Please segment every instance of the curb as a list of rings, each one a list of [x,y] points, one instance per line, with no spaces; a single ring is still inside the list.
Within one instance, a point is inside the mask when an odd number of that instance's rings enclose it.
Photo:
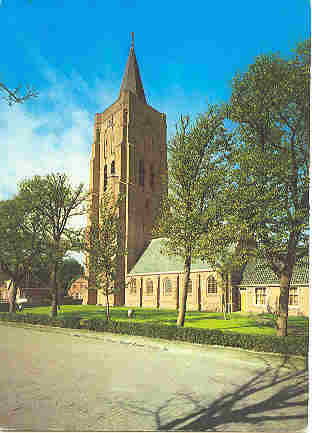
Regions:
[[[294,369],[308,369],[308,357],[292,355],[286,355],[275,353],[250,351],[245,349],[227,346],[195,344],[187,342],[160,339],[105,332],[100,332],[83,329],[78,329],[55,327],[44,325],[40,325],[12,322],[0,322],[0,325],[18,327],[36,330],[40,332],[54,332],[78,338],[85,338],[99,340],[111,343],[117,343],[139,348],[146,348],[152,350],[175,353],[194,354],[195,351],[198,356],[203,356],[210,357],[218,353],[223,352],[225,356],[229,355],[242,362],[250,362],[268,365],[276,364],[279,368]]]

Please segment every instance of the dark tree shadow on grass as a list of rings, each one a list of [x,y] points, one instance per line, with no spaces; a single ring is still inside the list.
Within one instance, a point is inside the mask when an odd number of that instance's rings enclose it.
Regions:
[[[158,431],[241,431],[242,424],[249,431],[296,431],[304,428],[307,423],[307,405],[308,379],[307,370],[298,370],[291,373],[283,368],[284,360],[279,368],[273,369],[268,367],[257,374],[239,386],[232,384],[230,380],[228,384],[233,390],[218,397],[213,401],[208,403],[188,392],[175,394],[154,410],[144,408],[130,402],[122,404],[123,409],[133,413],[153,417],[156,423]],[[192,410],[185,410],[183,415],[172,419],[170,415],[170,407],[172,407],[171,413],[175,412],[176,401],[183,399],[185,407],[192,406]],[[209,382],[214,381],[211,377],[206,384],[209,388]]]

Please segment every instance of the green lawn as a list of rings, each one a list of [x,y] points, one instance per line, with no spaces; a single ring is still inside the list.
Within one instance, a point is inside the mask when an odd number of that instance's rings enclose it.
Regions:
[[[270,315],[266,314],[263,316],[242,314],[239,312],[232,313],[229,320],[223,320],[223,313],[190,312],[186,313],[185,327],[189,327],[211,329],[218,329],[225,332],[227,331],[250,334],[276,335],[276,331],[268,319],[270,319]],[[177,311],[171,310],[162,310],[142,308],[132,308],[136,311],[133,319],[128,319],[127,315],[128,307],[113,307],[111,310],[111,317],[113,320],[158,323],[169,325],[175,325],[177,317]],[[61,306],[61,311],[58,312],[58,316],[73,316],[77,315],[83,318],[105,318],[105,307],[90,305],[72,306],[71,305]],[[293,317],[289,316],[289,334],[295,333],[298,334],[307,333],[309,325],[308,318],[302,317]],[[51,307],[35,307],[25,309],[23,313],[46,314],[50,314]]]

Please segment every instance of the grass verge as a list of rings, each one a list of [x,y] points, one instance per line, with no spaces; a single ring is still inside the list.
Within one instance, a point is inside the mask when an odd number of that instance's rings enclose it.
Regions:
[[[232,313],[229,320],[224,320],[222,313],[214,313],[190,311],[186,313],[185,328],[194,328],[215,330],[219,330],[223,332],[231,332],[244,334],[276,336],[276,331],[272,322],[272,317],[268,314],[261,315],[249,314],[243,314],[239,312]],[[127,314],[129,307],[112,307],[111,310],[111,319],[117,321],[125,322],[159,324],[175,326],[178,314],[176,310],[165,310],[131,307],[134,311],[134,317],[129,320]],[[105,307],[92,305],[66,305],[61,307],[57,317],[73,317],[78,316],[84,319],[105,319]],[[290,316],[288,322],[290,335],[308,335],[309,322],[308,318],[300,316]],[[51,307],[36,307],[23,310],[26,313],[50,315]]]

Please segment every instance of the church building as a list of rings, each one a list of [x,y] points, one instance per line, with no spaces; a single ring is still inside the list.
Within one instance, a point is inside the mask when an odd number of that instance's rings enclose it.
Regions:
[[[166,115],[158,111],[147,103],[134,48],[133,33],[132,42],[119,94],[118,99],[104,111],[95,115],[94,136],[90,166],[90,191],[92,195],[92,203],[90,217],[99,217],[99,202],[104,191],[109,189],[116,198],[120,192],[125,196],[119,211],[122,227],[122,242],[127,254],[122,260],[115,284],[120,290],[109,298],[112,306],[146,307],[178,309],[183,283],[183,263],[181,259],[164,256],[161,251],[161,239],[152,239],[152,231],[160,206],[161,195],[167,191],[167,146]],[[233,274],[229,277],[226,303],[230,312],[240,310],[258,312],[266,311],[269,304],[274,307],[279,291],[278,283],[272,274],[265,265],[249,264],[244,279],[244,269],[239,273]],[[222,311],[222,284],[220,276],[208,263],[197,261],[192,263],[187,303],[187,310]],[[308,314],[308,262],[295,268],[292,282],[290,314]],[[83,303],[105,305],[106,301],[103,293],[84,287]]]

